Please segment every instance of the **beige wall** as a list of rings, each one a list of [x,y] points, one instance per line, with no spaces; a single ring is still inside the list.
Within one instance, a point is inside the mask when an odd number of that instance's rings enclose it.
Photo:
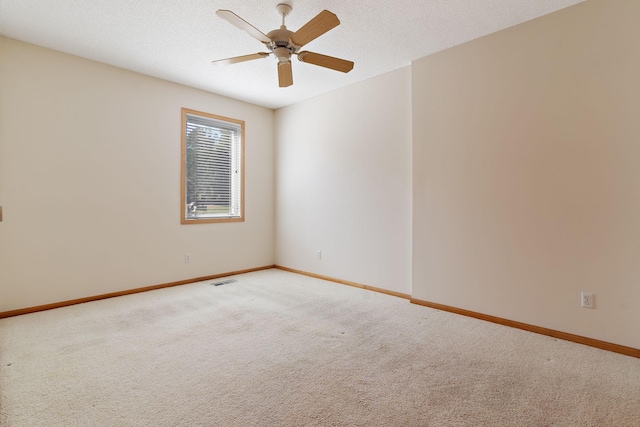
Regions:
[[[277,193],[276,262],[283,266],[408,294],[411,290],[411,73],[407,67],[388,74],[276,111],[277,149]],[[317,259],[317,250],[322,250],[322,259]]]
[[[640,3],[635,0],[592,0],[414,62],[412,66],[276,111],[265,109],[0,37],[0,205],[4,205],[5,221],[0,224],[0,311],[8,310],[273,263],[404,293],[417,298],[629,346],[640,348],[640,309],[640,143],[640,56],[635,43],[640,39]],[[179,115],[182,105],[247,121],[247,210],[245,223],[180,226],[179,221]],[[595,292],[596,310],[579,308],[579,291]],[[185,251],[194,256],[191,265],[183,262]]]
[[[630,346],[640,348],[640,123],[640,56],[638,52],[640,4],[637,0],[593,0],[414,62],[413,67],[413,297]],[[579,308],[580,291],[595,292],[596,310]]]
[[[4,221],[0,223],[0,311],[4,311],[247,268],[271,265],[274,261],[273,111],[2,37],[0,64],[0,203],[4,208]],[[181,106],[246,120],[246,222],[240,223],[180,225],[180,122]],[[186,251],[193,255],[190,265],[183,262]]]

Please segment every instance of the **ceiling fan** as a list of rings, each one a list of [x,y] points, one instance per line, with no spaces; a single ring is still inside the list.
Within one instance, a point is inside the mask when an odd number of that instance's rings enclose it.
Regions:
[[[218,10],[216,14],[238,28],[245,31],[250,35],[263,43],[270,52],[262,52],[213,61],[214,64],[231,64],[258,59],[265,58],[273,53],[278,60],[278,78],[280,87],[287,87],[293,84],[291,61],[292,55],[297,55],[300,61],[347,73],[353,69],[354,63],[346,60],[307,51],[300,51],[300,48],[340,24],[339,20],[336,15],[325,9],[295,32],[288,30],[285,25],[285,17],[292,11],[292,7],[285,3],[281,3],[276,6],[278,13],[282,15],[282,24],[279,28],[265,34],[230,10]]]

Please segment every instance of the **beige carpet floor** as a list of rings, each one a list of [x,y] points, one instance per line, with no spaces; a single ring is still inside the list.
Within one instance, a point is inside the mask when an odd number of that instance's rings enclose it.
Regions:
[[[237,282],[217,287],[205,282],[110,299],[0,320],[0,426],[473,426],[640,426],[640,363],[637,359],[411,304],[407,300],[276,270],[268,270],[236,276]]]

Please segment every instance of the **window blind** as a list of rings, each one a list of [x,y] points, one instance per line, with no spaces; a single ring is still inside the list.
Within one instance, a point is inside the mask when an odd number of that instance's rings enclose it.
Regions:
[[[186,193],[186,219],[209,218],[233,218],[241,216],[241,157],[242,153],[241,146],[242,129],[240,124],[192,114],[186,114]]]

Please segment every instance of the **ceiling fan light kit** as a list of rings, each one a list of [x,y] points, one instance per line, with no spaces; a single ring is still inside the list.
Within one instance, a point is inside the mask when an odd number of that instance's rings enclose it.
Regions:
[[[269,51],[212,61],[216,64],[231,64],[264,58],[272,54],[277,58],[279,87],[287,87],[293,84],[291,61],[291,55],[297,55],[300,61],[346,73],[353,69],[354,63],[346,60],[316,53],[305,51],[299,52],[300,48],[325,33],[339,25],[340,21],[337,16],[328,10],[324,10],[295,32],[288,30],[285,25],[285,19],[292,10],[291,5],[284,3],[276,5],[276,9],[282,17],[282,24],[279,28],[265,34],[231,11],[219,9],[216,14],[238,28],[244,31],[264,44]]]

